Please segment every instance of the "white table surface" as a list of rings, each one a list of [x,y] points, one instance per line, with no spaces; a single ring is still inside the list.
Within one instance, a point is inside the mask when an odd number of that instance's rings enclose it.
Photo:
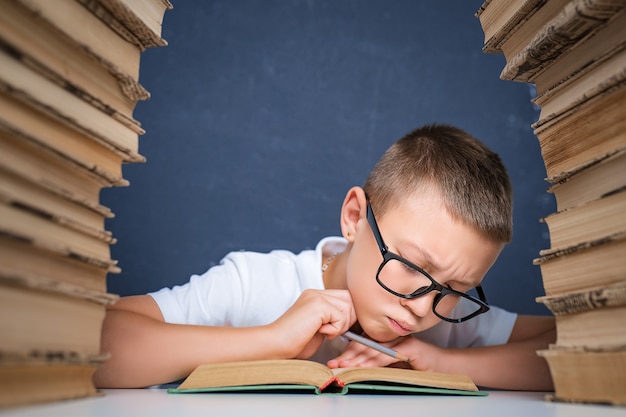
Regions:
[[[169,394],[163,389],[122,389],[118,390],[103,390],[104,396],[13,408],[0,411],[0,416],[31,417],[65,417],[82,416],[113,417],[164,416],[171,417],[218,416],[293,417],[321,416],[398,417],[405,415],[433,417],[500,416],[541,417],[545,416],[582,417],[626,416],[626,407],[549,402],[544,400],[544,393],[524,392],[490,391],[488,397],[425,396],[371,395],[321,396],[306,394]]]

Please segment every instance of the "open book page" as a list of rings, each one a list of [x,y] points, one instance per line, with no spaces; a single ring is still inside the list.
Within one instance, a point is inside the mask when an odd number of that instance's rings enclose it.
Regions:
[[[199,365],[178,388],[169,390],[170,393],[201,392],[234,392],[295,391],[305,389],[320,394],[330,393],[343,395],[349,392],[371,392],[376,391],[414,393],[441,393],[471,395],[483,395],[468,376],[426,372],[398,368],[372,367],[337,369],[333,370],[320,363],[303,360],[264,360],[258,361],[239,362]]]

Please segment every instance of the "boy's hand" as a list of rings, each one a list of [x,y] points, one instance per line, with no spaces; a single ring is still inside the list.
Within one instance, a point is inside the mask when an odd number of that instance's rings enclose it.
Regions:
[[[371,366],[387,366],[396,363],[403,364],[388,355],[382,353],[356,342],[350,342],[342,354],[335,358],[330,360],[327,364],[330,368],[341,368]],[[391,342],[383,343],[384,346],[390,347],[406,356],[410,358],[410,367],[419,370],[432,370],[435,360],[438,356],[438,352],[439,348],[419,340],[411,336],[407,336]]]
[[[349,329],[356,320],[356,316],[350,294],[347,290],[305,290],[291,307],[278,319],[270,325],[277,336],[285,342],[286,356],[291,357],[307,358],[315,353],[323,341],[325,337],[332,338],[340,335]]]
[[[396,362],[397,360],[388,355],[384,354],[355,341],[351,341],[347,346],[345,350],[337,357],[328,361],[327,364],[330,368],[344,368],[353,367],[376,366],[386,366]],[[394,341],[381,344],[387,347],[391,347],[396,350],[402,343],[403,338],[400,338]]]

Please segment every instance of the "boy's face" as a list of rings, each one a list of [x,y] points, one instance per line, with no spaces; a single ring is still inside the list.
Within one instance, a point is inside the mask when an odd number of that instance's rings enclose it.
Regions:
[[[486,239],[467,226],[452,219],[443,206],[437,192],[422,193],[416,198],[408,198],[401,204],[390,209],[381,217],[376,219],[382,236],[389,250],[422,268],[441,285],[464,293],[478,285],[501,251],[503,246]],[[361,216],[356,225],[356,234],[348,260],[346,272],[347,286],[351,293],[359,324],[371,338],[383,342],[428,329],[442,320],[433,313],[432,305],[437,292],[433,291],[415,299],[404,299],[392,294],[380,286],[376,280],[376,273],[383,259],[382,255],[366,216]],[[453,309],[454,304],[447,303],[443,308],[438,307],[438,313],[447,313]]]

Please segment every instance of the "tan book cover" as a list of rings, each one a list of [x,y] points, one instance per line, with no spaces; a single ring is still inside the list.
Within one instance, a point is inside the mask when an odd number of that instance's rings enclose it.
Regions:
[[[97,2],[86,0],[78,0],[95,14],[111,24],[116,31],[124,38],[131,38],[131,41],[137,44],[142,50],[151,47],[166,46],[167,42],[161,37],[162,23],[165,12],[172,9],[173,7],[169,0],[100,0]]]
[[[79,286],[41,279],[41,277],[0,275],[0,332],[3,336],[0,340],[0,352],[13,352],[29,355],[35,352],[72,352],[79,355],[98,355],[100,351],[101,326],[104,319],[106,306],[116,301],[119,297],[115,295],[96,291],[85,290]]]
[[[501,48],[505,55],[507,62],[499,78],[521,82],[528,82],[536,74],[543,69],[551,65],[565,53],[600,29],[625,7],[624,2],[611,0],[571,0],[566,2],[560,1],[550,1],[536,13],[536,17],[544,11],[553,8],[551,12],[545,15],[546,19],[533,23],[533,18],[529,19],[519,32],[526,30],[528,36],[512,35],[512,40],[520,40],[513,46],[508,46],[513,42],[504,42]]]
[[[578,42],[562,51],[558,58],[551,61],[549,65],[541,65],[533,75],[529,75],[528,81],[535,84],[537,95],[540,96],[547,92],[573,80],[596,67],[603,65],[613,56],[618,53],[626,47],[626,10],[623,9],[607,22],[597,28],[594,32],[590,33]]]
[[[547,350],[537,352],[547,360],[555,386],[555,393],[549,395],[548,399],[571,402],[607,403],[617,405],[626,405],[626,354],[626,350],[604,351],[587,351],[583,349],[562,349],[554,346]]]
[[[95,396],[101,395],[92,382],[93,374],[106,357],[100,356],[78,356],[70,353],[60,352],[36,355],[22,355],[4,351],[0,351],[0,409],[30,404]]]
[[[490,53],[500,53],[500,43],[518,29],[521,23],[526,21],[547,2],[544,0],[486,0],[474,15],[479,19],[484,35],[484,44],[483,51]]]
[[[609,285],[591,288],[584,290],[548,296],[537,297],[537,301],[546,305],[555,316],[574,314],[605,308],[621,307],[626,305],[626,278],[624,281]]]
[[[592,161],[586,165],[570,172],[568,175],[550,187],[548,191],[555,196],[557,204],[557,211],[561,211],[598,199],[622,189],[626,188],[626,147]]]
[[[626,147],[626,117],[624,117],[624,108],[626,108],[626,81],[616,86],[612,90],[589,99],[572,108],[560,116],[541,126],[533,125],[539,142],[549,182],[555,183],[593,162],[608,156]]]
[[[539,127],[566,114],[587,101],[597,96],[603,95],[622,87],[626,81],[626,48],[612,56],[602,65],[596,66],[578,76],[547,91],[533,99],[534,103],[541,107],[539,118],[534,126]]]
[[[598,240],[619,232],[626,232],[626,189],[620,189],[615,192],[607,194],[597,199],[546,216],[543,220],[548,226],[550,237],[551,249],[555,251],[574,246],[580,243]]]
[[[115,119],[100,108],[95,107],[81,96],[74,94],[76,92],[66,90],[62,84],[49,79],[40,73],[24,65],[20,61],[0,50],[0,66],[2,70],[0,74],[0,90],[18,99],[41,112],[48,113],[61,120],[79,129],[97,137],[125,153],[137,153],[138,149],[139,135],[144,133],[143,129],[136,125],[125,124]]]
[[[128,76],[134,80],[138,80],[139,76],[140,57],[141,51],[136,45],[123,38],[110,27],[107,23],[77,1],[71,1],[51,2],[47,0],[18,0],[39,19],[43,19],[56,27],[84,48],[91,52],[106,65]]]
[[[107,264],[101,264],[95,263],[66,252],[56,251],[50,247],[42,247],[21,239],[14,238],[0,233],[0,275],[10,277],[29,276],[36,277],[40,281],[50,281],[55,285],[70,284],[89,291],[106,292],[107,288],[106,282],[107,274],[112,273],[119,273],[120,269],[111,261]]]
[[[543,257],[535,259],[533,263],[539,266],[541,270],[544,289],[547,296],[559,295],[567,293],[586,290],[598,287],[617,284],[623,281],[626,268],[626,233],[621,232],[594,241],[584,242],[571,247],[559,250],[546,250],[539,252]]]
[[[168,390],[173,393],[220,392],[232,391],[236,392],[295,391],[309,390],[319,394],[347,394],[351,392],[388,393],[432,393],[466,395],[487,395],[478,389],[468,376],[419,371],[407,369],[384,367],[371,367],[332,369],[320,363],[305,360],[285,359],[235,362],[199,365],[177,388]]]
[[[114,71],[106,65],[89,49],[70,37],[53,23],[40,16],[35,15],[28,7],[17,1],[3,3],[3,12],[0,16],[0,45],[5,49],[9,48],[27,65],[42,72],[48,76],[63,80],[75,91],[90,97],[92,104],[108,111],[112,117],[123,119],[128,123],[138,123],[132,119],[133,111],[138,100],[149,99],[149,93],[135,80],[119,71]]]

